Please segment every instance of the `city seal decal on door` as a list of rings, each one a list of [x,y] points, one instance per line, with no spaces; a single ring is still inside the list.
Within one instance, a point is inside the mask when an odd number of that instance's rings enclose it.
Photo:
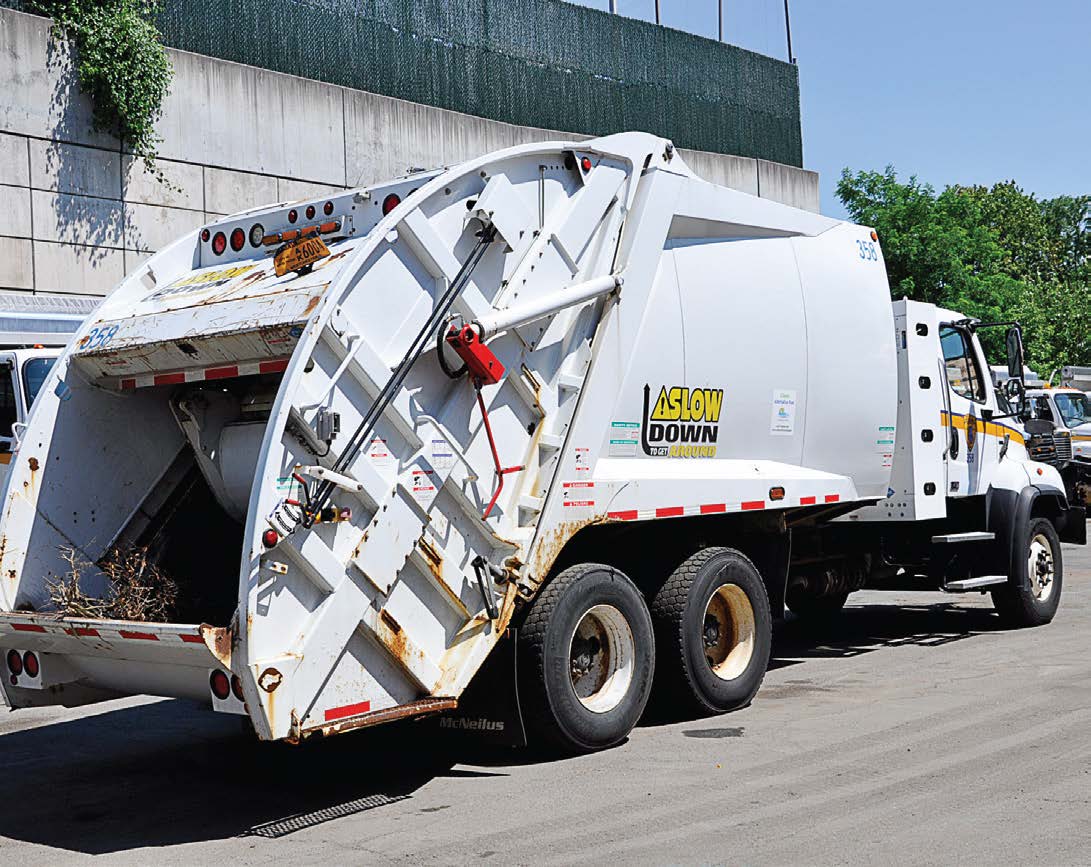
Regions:
[[[657,457],[692,458],[715,458],[724,390],[716,389],[660,386],[654,403],[652,403],[652,387],[647,383],[644,388],[643,415],[641,430],[641,445],[646,455]]]

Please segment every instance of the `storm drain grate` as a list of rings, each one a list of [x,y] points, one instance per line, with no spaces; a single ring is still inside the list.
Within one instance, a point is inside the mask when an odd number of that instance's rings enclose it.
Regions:
[[[390,796],[381,794],[375,794],[333,806],[291,816],[256,825],[240,836],[255,836],[274,839],[333,820],[407,799],[409,795]]]

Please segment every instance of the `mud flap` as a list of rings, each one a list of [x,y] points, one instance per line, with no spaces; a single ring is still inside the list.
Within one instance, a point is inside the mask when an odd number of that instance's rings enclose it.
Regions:
[[[527,739],[518,697],[516,629],[509,628],[469,684],[459,699],[457,709],[439,716],[429,723],[446,737],[500,746],[526,747]]]

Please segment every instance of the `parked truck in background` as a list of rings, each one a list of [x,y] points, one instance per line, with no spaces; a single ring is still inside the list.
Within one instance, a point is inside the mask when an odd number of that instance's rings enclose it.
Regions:
[[[876,232],[716,186],[694,176],[668,141],[635,132],[584,142],[531,144],[335,196],[253,210],[213,222],[148,259],[101,306],[52,369],[13,467],[0,520],[0,638],[9,671],[2,690],[10,706],[77,705],[135,693],[184,697],[249,718],[259,738],[293,740],[452,710],[498,641],[516,641],[521,713],[533,736],[574,751],[604,748],[625,738],[650,699],[699,712],[727,712],[753,699],[769,662],[772,620],[788,608],[805,618],[827,616],[863,587],[990,593],[1006,625],[1046,624],[1058,608],[1063,575],[1060,541],[1085,542],[1084,511],[1068,501],[1057,469],[1029,459],[1018,421],[1001,411],[977,334],[986,325],[928,304],[891,300]],[[166,622],[115,617],[117,562],[133,552],[172,580],[177,597]],[[1018,383],[1023,364],[1020,332],[1008,329],[1008,365]]]
[[[1029,388],[1026,393],[1026,413],[1029,418],[1045,420],[1054,428],[1029,438],[1028,445],[1032,456],[1056,466],[1061,473],[1070,500],[1082,506],[1091,504],[1091,401],[1086,392],[1070,386],[1063,385],[1056,387]]]
[[[0,292],[0,413],[0,480],[6,478],[7,468],[18,445],[18,434],[24,429],[30,409],[53,364],[66,342],[97,305],[99,299],[82,297]]]

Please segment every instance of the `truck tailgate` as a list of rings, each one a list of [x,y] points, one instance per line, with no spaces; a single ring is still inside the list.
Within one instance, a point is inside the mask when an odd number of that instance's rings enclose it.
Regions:
[[[348,241],[332,245],[332,255],[316,263],[310,272],[276,275],[270,256],[189,271],[163,286],[153,286],[142,300],[128,308],[124,317],[99,319],[77,347],[73,359],[86,373],[97,379],[107,378],[117,387],[160,383],[134,380],[147,375],[290,357],[305,322],[318,305],[329,284],[336,277],[356,242]]]

